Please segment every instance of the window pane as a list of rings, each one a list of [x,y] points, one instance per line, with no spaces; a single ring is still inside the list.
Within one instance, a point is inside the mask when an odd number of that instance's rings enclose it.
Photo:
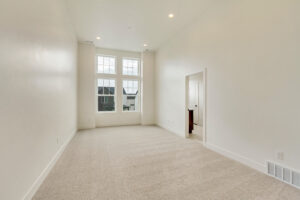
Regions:
[[[132,75],[132,67],[128,67],[127,71],[128,69],[128,75]]]
[[[109,59],[110,58],[106,57],[104,59],[104,65],[109,65]]]
[[[113,66],[109,66],[109,73],[112,74],[114,73],[114,67]]]
[[[109,87],[104,87],[104,94],[109,94]]]
[[[109,86],[109,84],[110,80],[106,79],[104,79],[104,86]]]
[[[115,59],[114,57],[106,56],[98,56],[98,73],[104,73],[111,74],[115,74]]]
[[[114,95],[115,93],[115,88],[114,87],[110,87],[109,90],[109,94]]]
[[[98,56],[98,64],[104,65],[103,64],[103,59],[105,58]]]
[[[103,94],[103,87],[98,87],[98,94]]]
[[[103,84],[104,80],[102,79],[98,79],[98,86],[105,86]]]
[[[137,67],[135,67],[134,69],[133,67],[133,71],[132,74],[134,75],[138,75]]]
[[[128,81],[128,87],[131,88],[133,87],[133,81]]]
[[[115,105],[114,96],[98,96],[98,111],[115,111]]]
[[[113,79],[99,79],[97,80],[98,86],[98,111],[115,111],[115,80]]]
[[[104,65],[104,73],[109,73],[109,65]]]
[[[137,76],[138,74],[138,60],[134,59],[123,59],[123,75],[133,75]]]
[[[98,73],[104,73],[104,69],[103,65],[98,65]]]
[[[110,85],[111,87],[115,87],[115,80],[110,80]]]
[[[138,110],[138,95],[137,97],[138,91],[138,81],[134,80],[123,80],[123,97],[122,101],[123,105],[123,111],[134,111]]]

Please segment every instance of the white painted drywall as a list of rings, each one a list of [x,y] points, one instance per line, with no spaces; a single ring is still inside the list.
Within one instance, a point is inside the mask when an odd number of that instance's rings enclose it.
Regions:
[[[26,194],[60,148],[77,130],[76,109],[76,54],[77,42],[66,11],[64,1],[58,0],[45,0],[41,1],[33,0],[20,1],[14,0],[1,0],[0,6],[0,107],[0,199],[7,200],[16,200],[23,199]]]
[[[207,143],[225,151],[235,154],[259,167],[263,168],[266,160],[276,160],[276,152],[281,151],[285,153],[284,161],[279,162],[299,170],[300,166],[299,154],[300,150],[300,109],[299,105],[300,99],[300,60],[299,56],[300,48],[300,1],[292,0],[264,0],[242,1],[231,0],[227,1],[212,1],[210,8],[193,23],[177,34],[160,48],[156,54],[156,67],[155,71],[156,79],[156,117],[158,125],[166,128],[184,137],[185,95],[185,75],[196,73],[205,67],[207,68]]]
[[[154,69],[155,57],[155,53],[151,51],[144,51],[142,54],[142,74],[141,78],[142,82],[141,81],[142,95],[142,108],[141,123],[144,125],[150,125],[155,123],[154,117],[154,94],[155,96],[154,89]]]
[[[96,110],[95,106],[96,102],[95,93],[96,88],[95,83],[95,46],[91,43],[79,43],[78,46],[78,104],[78,129],[88,129],[96,127],[95,116]]]

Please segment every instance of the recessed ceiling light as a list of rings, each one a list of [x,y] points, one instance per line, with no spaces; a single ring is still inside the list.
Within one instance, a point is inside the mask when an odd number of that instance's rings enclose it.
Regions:
[[[142,45],[145,47],[146,47],[149,45],[147,44]]]
[[[98,37],[95,38],[98,40],[100,40],[102,38],[98,36]]]
[[[170,18],[174,18],[174,14],[171,13],[167,16]]]

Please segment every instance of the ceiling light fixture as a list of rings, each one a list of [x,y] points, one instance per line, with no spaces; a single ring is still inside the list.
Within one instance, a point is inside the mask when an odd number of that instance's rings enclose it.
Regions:
[[[98,36],[98,37],[95,38],[98,40],[100,40],[102,38]]]
[[[146,47],[149,45],[147,44],[142,45],[145,47]]]
[[[174,18],[174,14],[171,13],[167,16],[170,18]]]

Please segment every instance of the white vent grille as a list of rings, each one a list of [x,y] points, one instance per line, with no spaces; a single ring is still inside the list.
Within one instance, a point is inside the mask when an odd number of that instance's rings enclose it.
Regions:
[[[268,161],[267,164],[267,171],[268,175],[269,175],[276,178],[276,179],[280,180],[297,188],[300,189],[300,173],[296,171],[273,162]]]

